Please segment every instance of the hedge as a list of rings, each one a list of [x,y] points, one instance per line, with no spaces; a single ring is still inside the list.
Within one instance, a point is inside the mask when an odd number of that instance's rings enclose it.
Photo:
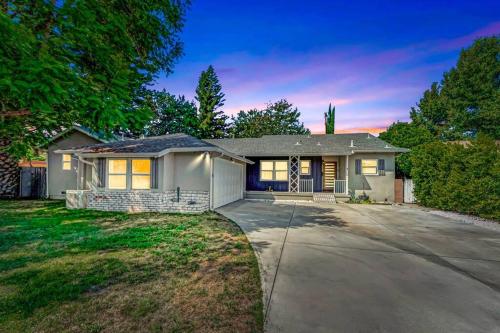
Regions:
[[[410,157],[412,165],[411,175],[414,182],[414,193],[419,203],[425,206],[471,214],[500,221],[500,153],[494,140],[484,137],[480,137],[467,145],[435,142],[418,146],[411,152]]]

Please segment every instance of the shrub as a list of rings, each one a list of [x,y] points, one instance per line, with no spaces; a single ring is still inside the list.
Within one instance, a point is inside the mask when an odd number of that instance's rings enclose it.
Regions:
[[[500,153],[494,141],[486,137],[479,136],[477,140],[472,141],[468,146],[438,142],[421,145],[413,150],[410,157],[413,166],[411,174],[415,185],[414,191],[418,202],[426,206],[455,211],[500,220]]]

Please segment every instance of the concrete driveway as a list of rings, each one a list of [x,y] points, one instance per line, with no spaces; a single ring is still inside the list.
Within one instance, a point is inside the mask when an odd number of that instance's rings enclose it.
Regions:
[[[418,208],[396,206],[358,205],[281,204],[262,202],[240,201],[217,210],[240,225],[253,245],[260,260],[266,310],[266,331],[271,332],[500,332],[500,232],[446,218]]]

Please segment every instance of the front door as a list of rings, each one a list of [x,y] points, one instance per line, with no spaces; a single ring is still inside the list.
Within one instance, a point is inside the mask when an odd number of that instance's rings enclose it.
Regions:
[[[322,172],[323,170],[323,191],[334,191],[335,181],[337,169],[337,162],[331,162],[323,161]]]

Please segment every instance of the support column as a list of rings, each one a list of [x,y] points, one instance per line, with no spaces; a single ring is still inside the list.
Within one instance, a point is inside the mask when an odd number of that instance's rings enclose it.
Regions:
[[[346,183],[345,194],[348,195],[349,195],[349,184],[348,180],[349,176],[349,157],[350,156],[346,155],[345,171],[346,177]]]
[[[300,181],[300,156],[289,156],[289,192],[299,192],[300,190],[299,179]]]

